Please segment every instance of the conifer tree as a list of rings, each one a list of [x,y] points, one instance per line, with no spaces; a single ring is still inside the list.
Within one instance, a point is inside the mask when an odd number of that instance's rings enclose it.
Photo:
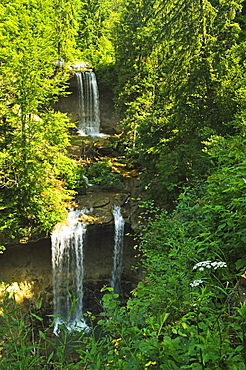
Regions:
[[[120,102],[126,110],[125,121],[130,140],[129,144],[140,156],[140,161],[148,169],[144,173],[144,188],[152,188],[152,195],[157,194],[161,197],[175,196],[183,184],[194,180],[199,176],[205,175],[209,167],[209,161],[203,150],[203,141],[213,134],[234,134],[236,129],[231,123],[236,112],[238,103],[236,97],[244,71],[239,53],[239,43],[240,27],[235,18],[241,9],[241,0],[213,2],[205,0],[174,1],[149,1],[144,3],[140,1],[128,2],[122,16],[120,30],[118,34],[119,42],[117,58],[119,74],[119,90]],[[134,21],[134,14],[137,10],[138,16]],[[161,188],[161,195],[157,192]]]

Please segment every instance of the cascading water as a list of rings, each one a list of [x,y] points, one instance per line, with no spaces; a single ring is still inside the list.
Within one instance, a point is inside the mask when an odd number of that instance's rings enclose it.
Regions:
[[[79,102],[80,120],[78,125],[78,129],[79,135],[84,136],[90,135],[91,136],[100,136],[99,132],[100,128],[100,118],[99,99],[99,95],[96,77],[95,73],[87,71],[85,72],[76,72],[76,76],[78,85],[79,95]]]
[[[87,226],[83,223],[78,221],[85,211],[70,209],[65,225],[58,225],[51,235],[52,253],[53,283],[53,293],[54,315],[60,315],[55,320],[54,334],[59,335],[59,324],[65,324],[68,330],[73,331],[87,330],[87,326],[84,321],[82,314],[83,308],[83,248],[85,241]]]
[[[113,213],[115,226],[114,243],[113,266],[112,274],[111,279],[111,284],[110,284],[113,289],[113,292],[119,294],[120,290],[120,286],[122,267],[123,250],[124,242],[124,227],[125,223],[123,218],[121,214],[121,207],[119,206],[114,206],[112,213]]]

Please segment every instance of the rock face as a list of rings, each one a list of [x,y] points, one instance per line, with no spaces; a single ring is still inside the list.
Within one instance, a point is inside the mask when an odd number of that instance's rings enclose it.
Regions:
[[[113,101],[113,95],[111,91],[100,86],[100,80],[99,82],[99,88],[100,104],[101,126],[101,131],[107,134],[112,135],[120,133],[121,131],[119,123],[119,118],[116,112],[115,111]]]
[[[52,280],[51,257],[50,239],[46,238],[34,243],[30,243],[8,247],[4,253],[0,257],[1,268],[0,272],[1,290],[1,296],[8,292],[16,297],[16,301],[24,306],[37,300],[40,295],[44,301],[50,303],[52,300]]]
[[[105,227],[108,225],[113,225],[113,216],[112,212],[113,206],[121,206],[121,212],[125,220],[125,223],[132,228],[132,219],[134,219],[134,213],[132,213],[132,208],[133,202],[130,193],[121,192],[117,193],[97,190],[87,192],[87,194],[76,197],[76,203],[80,209],[85,208],[89,210],[88,219],[88,224],[100,225]]]
[[[100,122],[101,120],[100,128],[100,132],[111,135],[117,134],[120,132],[119,119],[115,111],[113,101],[113,95],[111,91],[101,86],[99,80],[98,84],[100,103]],[[69,94],[65,97],[60,97],[58,101],[54,104],[54,109],[68,114],[68,116],[72,122],[77,122],[80,120],[79,101],[78,83],[77,82],[76,76],[72,76],[68,83],[68,87],[65,91]]]
[[[53,298],[52,281],[51,248],[51,244],[50,237],[39,241],[16,246],[9,247],[0,257],[1,263],[0,277],[1,285],[1,296],[7,292],[14,294],[18,303],[26,307],[31,303],[37,302],[38,297],[42,298],[48,310],[52,312],[52,302]],[[92,223],[88,225],[86,242],[84,246],[84,286],[85,292],[84,296],[85,306],[91,312],[96,301],[92,302],[96,294],[100,300],[100,296],[99,292],[103,285],[109,285],[110,281],[113,264],[114,232],[114,226],[111,219],[110,212],[104,218],[102,208],[99,207],[95,213],[98,217],[98,223]],[[139,272],[132,270],[132,266],[136,265],[136,261],[133,236],[129,235],[125,235],[124,240],[122,277],[122,291],[127,294],[135,285],[139,278]],[[132,230],[129,225],[125,224],[125,234],[131,234]]]

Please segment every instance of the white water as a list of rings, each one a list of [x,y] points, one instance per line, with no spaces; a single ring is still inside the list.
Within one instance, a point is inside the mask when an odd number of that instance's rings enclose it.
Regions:
[[[110,284],[113,289],[113,293],[115,293],[119,294],[120,292],[120,286],[122,267],[123,250],[124,242],[124,227],[125,223],[123,218],[121,214],[121,207],[119,206],[114,206],[113,211],[114,220],[115,224],[114,245],[113,263],[113,267],[111,279],[111,284]]]
[[[55,320],[54,334],[59,335],[59,324],[64,324],[69,331],[80,330],[87,330],[88,328],[83,319],[83,274],[84,270],[83,261],[83,248],[85,241],[87,225],[77,220],[86,212],[84,211],[71,209],[69,213],[65,224],[58,225],[51,235],[52,253],[53,285],[53,293],[54,315],[60,315]]]
[[[76,76],[78,85],[79,95],[79,102],[80,120],[78,124],[78,131],[80,136],[88,136],[86,135],[95,136],[105,136],[99,132],[100,128],[100,116],[99,99],[99,95],[96,77],[95,72],[76,72]]]
[[[87,187],[93,186],[93,184],[89,183],[89,179],[87,178],[88,177],[84,175],[82,176],[84,180]]]

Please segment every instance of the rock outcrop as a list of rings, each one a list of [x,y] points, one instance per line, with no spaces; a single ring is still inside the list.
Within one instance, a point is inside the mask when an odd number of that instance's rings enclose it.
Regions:
[[[119,118],[114,108],[112,91],[107,88],[100,86],[100,82],[98,83],[100,102],[100,123],[101,129],[99,130],[105,134],[111,135],[118,134],[122,131],[121,130],[119,122]],[[79,98],[78,85],[77,80],[75,75],[73,75],[68,82],[68,86],[66,90],[67,95],[59,97],[59,100],[54,104],[54,109],[67,114],[71,121],[71,122],[75,123],[79,121],[81,117],[80,118]]]

